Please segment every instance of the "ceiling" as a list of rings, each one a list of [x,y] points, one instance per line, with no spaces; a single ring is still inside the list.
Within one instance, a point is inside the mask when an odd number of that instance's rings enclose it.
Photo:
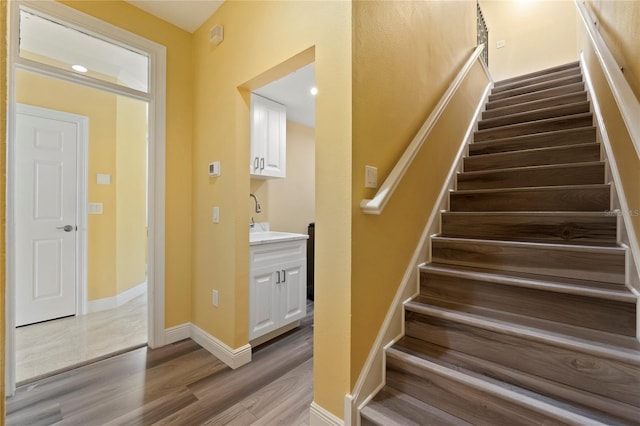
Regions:
[[[200,27],[222,4],[225,0],[124,0],[129,3],[153,15],[171,23],[183,29],[188,32],[192,33]]]

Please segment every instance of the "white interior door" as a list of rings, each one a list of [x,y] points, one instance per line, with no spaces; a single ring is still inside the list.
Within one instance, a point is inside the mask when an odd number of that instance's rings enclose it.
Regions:
[[[78,122],[64,120],[61,113],[40,108],[19,105],[16,112],[16,130],[15,151],[16,155],[15,240],[16,326],[29,324],[76,314],[77,210],[78,189],[77,156],[80,135]]]

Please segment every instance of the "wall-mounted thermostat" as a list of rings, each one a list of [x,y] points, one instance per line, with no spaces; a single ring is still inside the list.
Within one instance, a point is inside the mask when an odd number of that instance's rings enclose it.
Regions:
[[[221,168],[220,161],[214,161],[216,162],[209,163],[209,168],[208,172],[210,177],[216,177],[220,176],[221,172]]]

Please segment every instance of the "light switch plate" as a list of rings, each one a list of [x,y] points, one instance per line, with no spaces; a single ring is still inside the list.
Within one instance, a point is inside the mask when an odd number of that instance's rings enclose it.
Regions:
[[[103,214],[103,203],[89,203],[88,206],[88,214]]]
[[[219,223],[220,218],[219,217],[219,207],[215,206],[217,207],[213,207],[212,218],[213,223]]]
[[[103,185],[107,185],[111,184],[111,175],[107,174],[97,174],[96,176],[97,184]]]
[[[496,48],[500,49],[501,48],[505,47],[506,43],[506,41],[504,40],[498,40],[496,44]]]
[[[372,166],[365,166],[365,187],[368,188],[377,188],[377,168]]]

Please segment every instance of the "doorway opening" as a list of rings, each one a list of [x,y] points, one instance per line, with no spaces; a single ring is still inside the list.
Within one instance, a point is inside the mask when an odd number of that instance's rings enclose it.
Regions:
[[[142,344],[156,347],[164,345],[164,260],[165,48],[56,2],[25,3],[13,1],[10,6],[9,40],[10,44],[7,186],[6,388],[8,397],[14,393],[16,382],[47,373],[27,367],[26,371],[16,372],[16,353],[26,347],[26,359],[35,359],[34,352],[47,352],[46,358],[55,358],[51,349],[45,345],[37,349],[36,342],[43,343],[43,336],[57,336],[57,346],[74,349],[76,353],[60,355],[61,363],[52,363],[54,371]],[[74,332],[102,319],[103,331]],[[35,222],[45,228],[43,235],[31,235],[24,230],[35,231]],[[54,152],[62,143],[66,157],[56,158]],[[112,340],[114,327],[121,329],[116,341]],[[49,326],[62,321],[57,331]],[[23,146],[45,148],[22,150]],[[38,332],[25,333],[30,328]]]

